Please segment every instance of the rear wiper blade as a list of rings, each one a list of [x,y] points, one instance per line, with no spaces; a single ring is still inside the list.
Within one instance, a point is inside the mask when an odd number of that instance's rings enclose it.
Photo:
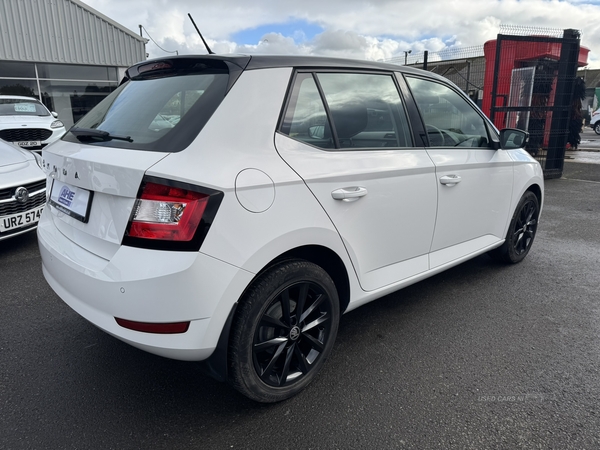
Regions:
[[[121,140],[130,142],[134,142],[133,141],[130,136],[122,136],[112,135],[105,131],[96,129],[88,128],[73,127],[68,131],[71,133],[79,140],[83,142],[84,141],[101,140],[99,141]]]

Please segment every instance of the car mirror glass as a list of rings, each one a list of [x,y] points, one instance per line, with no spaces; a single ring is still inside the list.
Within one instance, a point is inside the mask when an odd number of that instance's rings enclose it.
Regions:
[[[508,128],[500,131],[500,145],[502,149],[514,149],[523,148],[527,143],[529,139],[529,133],[522,130],[516,129]]]

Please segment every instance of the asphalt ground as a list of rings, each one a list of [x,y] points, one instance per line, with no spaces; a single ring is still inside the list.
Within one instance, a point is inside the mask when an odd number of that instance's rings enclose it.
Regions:
[[[577,147],[581,150],[600,151],[600,136],[594,132],[592,128],[588,127],[584,127],[580,135],[581,139],[580,145]]]
[[[566,161],[564,179],[547,180],[545,206],[533,250],[521,264],[510,266],[500,264],[483,255],[448,271],[343,315],[336,346],[322,373],[308,389],[291,400],[273,405],[260,405],[246,399],[227,386],[204,376],[197,364],[168,360],[139,351],[101,332],[72,311],[52,292],[43,279],[35,233],[0,242],[0,449],[363,449],[501,449],[599,449],[600,439],[600,183],[592,181],[600,166]],[[585,171],[576,165],[590,165]]]

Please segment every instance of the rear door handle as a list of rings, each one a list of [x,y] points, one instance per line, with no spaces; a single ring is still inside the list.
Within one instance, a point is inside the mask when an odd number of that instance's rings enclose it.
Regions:
[[[336,200],[342,200],[348,202],[357,200],[361,197],[365,196],[368,192],[366,188],[358,186],[352,187],[342,188],[332,191],[331,196]]]
[[[461,177],[457,175],[445,175],[447,176],[442,176],[440,179],[440,183],[449,187],[455,186],[457,184],[461,181]]]

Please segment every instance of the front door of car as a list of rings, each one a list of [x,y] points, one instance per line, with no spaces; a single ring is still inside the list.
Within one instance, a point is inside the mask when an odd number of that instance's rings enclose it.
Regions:
[[[470,102],[448,85],[432,80],[413,77],[406,78],[425,125],[429,142],[428,152],[435,165],[438,194],[438,206],[435,232],[431,248],[430,267],[434,268],[494,244],[503,239],[511,201],[513,181],[513,163],[506,151],[492,149],[489,127],[485,125],[485,120]]]
[[[360,73],[319,73],[301,72],[296,74],[287,109],[275,142],[281,157],[298,173],[329,216],[342,238],[363,289],[368,292],[429,270],[428,254],[433,234],[436,210],[436,182],[434,165],[424,148],[414,148],[405,111],[392,74]]]

